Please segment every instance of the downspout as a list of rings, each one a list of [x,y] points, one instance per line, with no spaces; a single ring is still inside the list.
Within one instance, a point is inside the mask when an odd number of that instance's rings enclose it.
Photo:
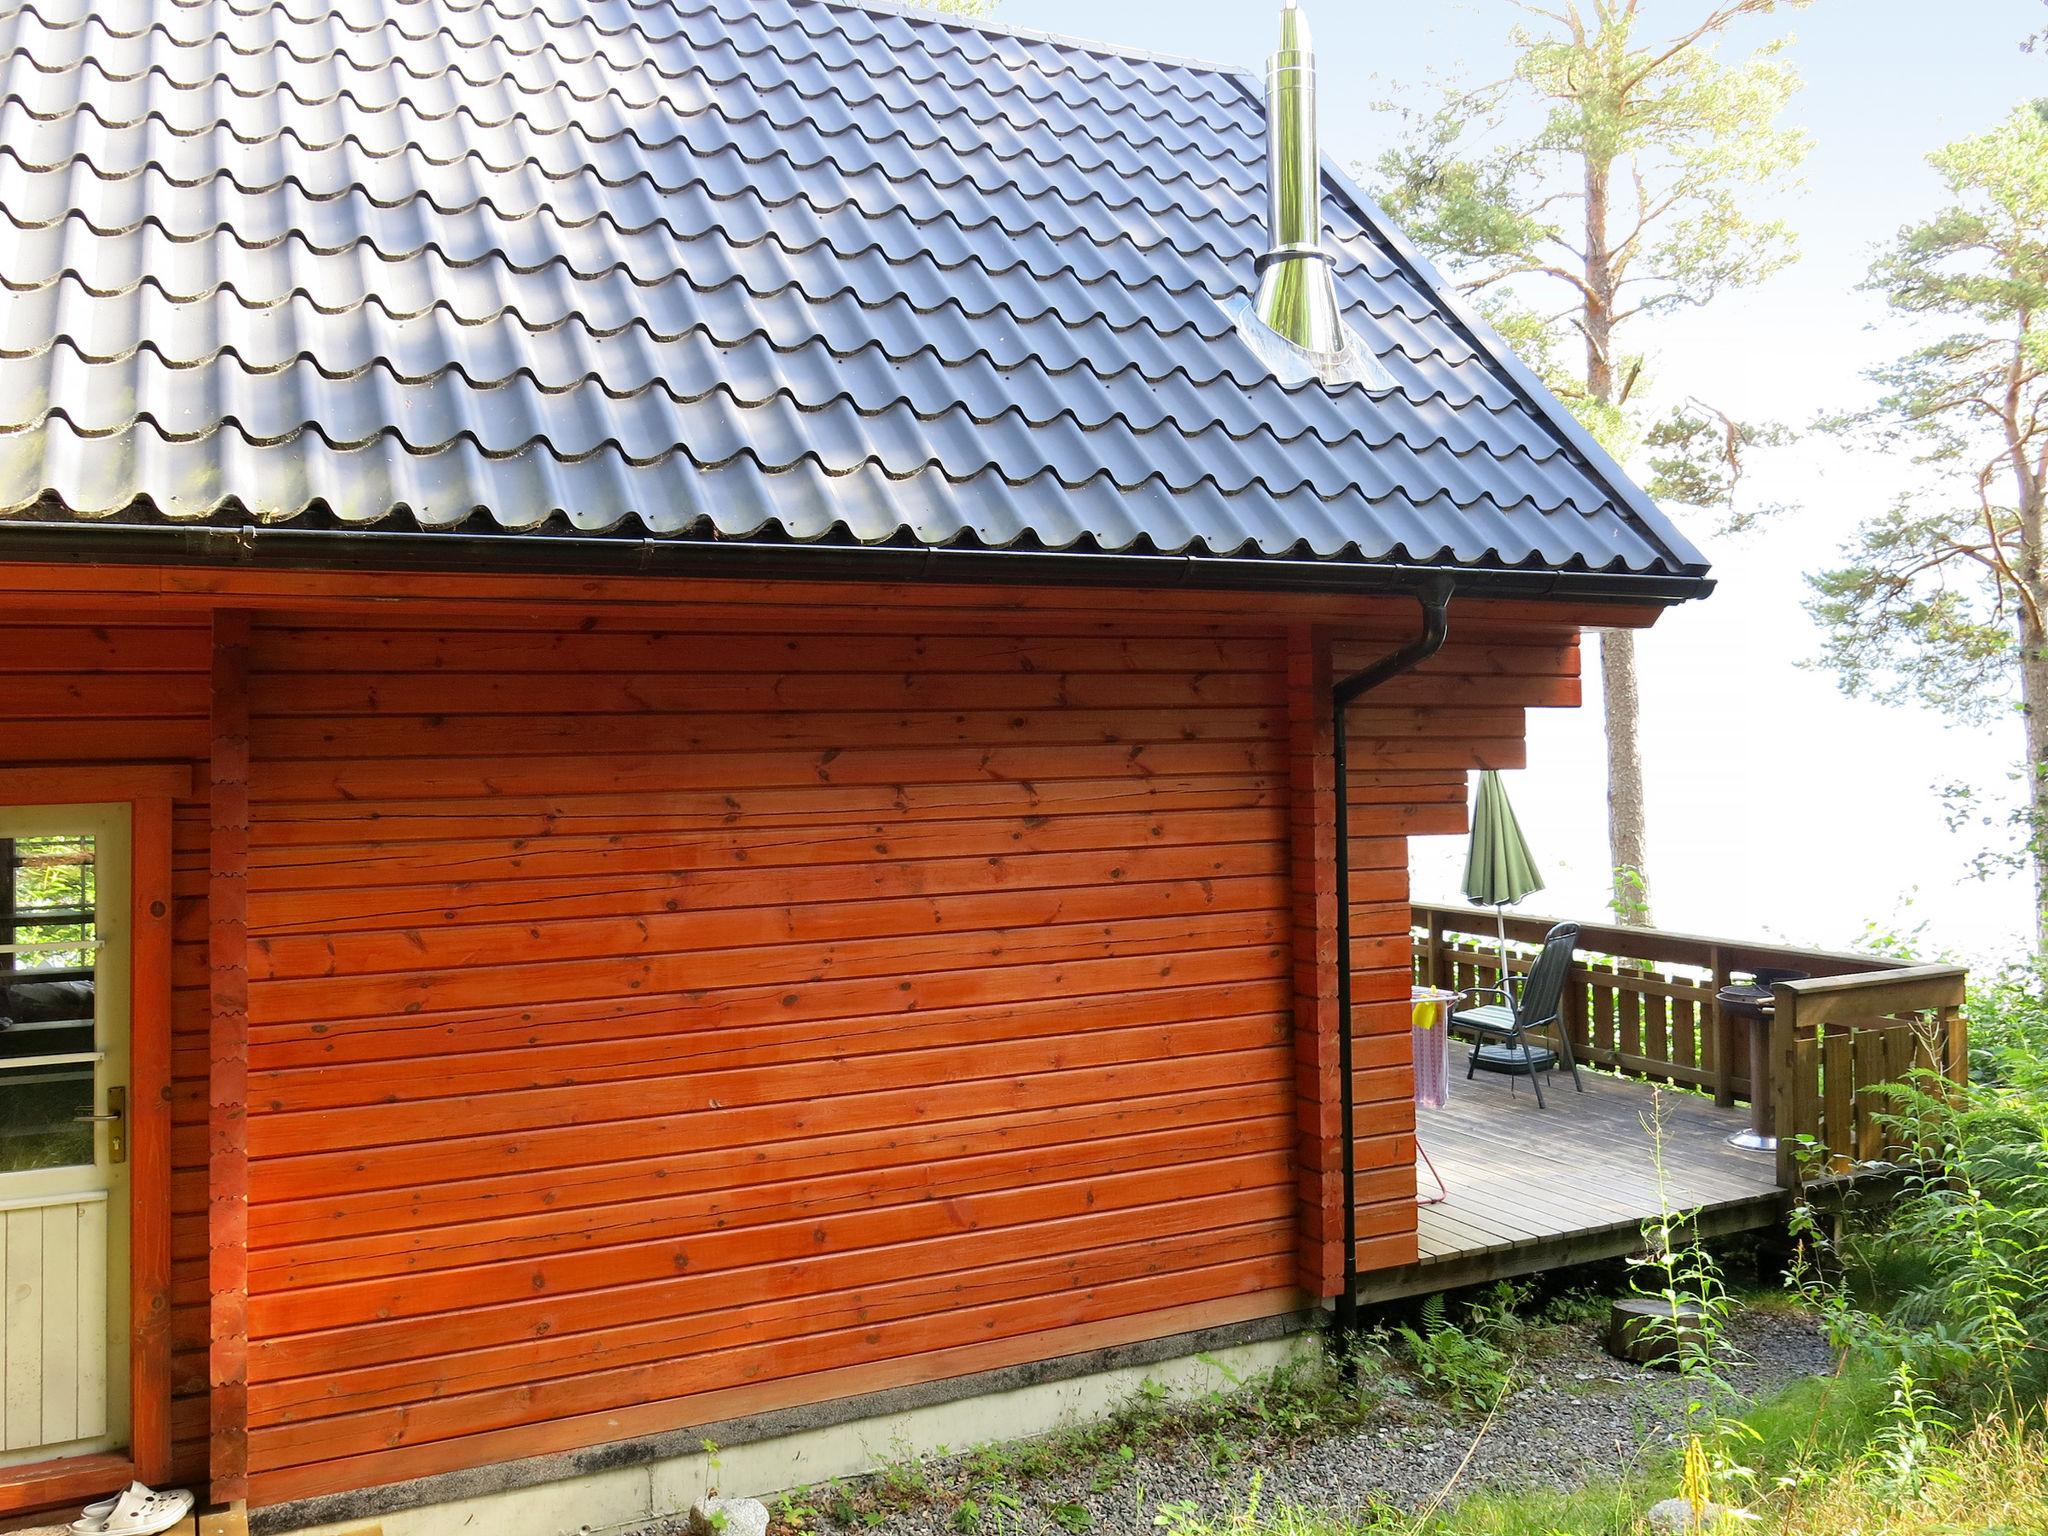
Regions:
[[[1332,693],[1335,858],[1337,1001],[1340,1126],[1342,1140],[1343,1282],[1336,1304],[1334,1323],[1339,1357],[1348,1371],[1352,1348],[1358,1336],[1358,1279],[1355,1174],[1355,1091],[1353,1073],[1351,930],[1347,713],[1355,700],[1426,661],[1442,647],[1448,634],[1448,608],[1454,585],[1448,575],[1431,581],[1415,593],[1422,610],[1422,630],[1415,639],[1369,666],[1334,683]]]

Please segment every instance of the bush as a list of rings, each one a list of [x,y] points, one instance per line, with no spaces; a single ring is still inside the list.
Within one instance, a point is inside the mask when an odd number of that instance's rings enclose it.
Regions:
[[[2048,1104],[2048,969],[2035,962],[2021,962],[1992,973],[1973,973],[1966,1013],[1969,1021],[1972,1079],[1982,1087],[2027,1099],[2037,1107]]]
[[[2048,1197],[2048,1100],[2008,1089],[1973,1088],[1961,1095],[1934,1077],[1899,1090],[1897,1121],[1910,1127],[1926,1155],[1906,1173],[1905,1189],[1883,1228],[1860,1243],[1862,1264],[1883,1278],[1862,1288],[1886,1299],[1874,1317],[1838,1312],[1847,1336],[1901,1365],[1947,1403],[1976,1411],[1995,1407],[2018,1411],[2048,1395],[2048,1390]]]

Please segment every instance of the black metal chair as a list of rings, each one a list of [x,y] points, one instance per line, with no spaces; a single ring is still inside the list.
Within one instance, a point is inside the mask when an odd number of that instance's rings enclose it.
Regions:
[[[1557,1040],[1577,1091],[1583,1091],[1568,1031],[1560,1019],[1562,999],[1580,929],[1576,923],[1562,923],[1550,930],[1530,971],[1517,988],[1513,977],[1503,975],[1503,987],[1472,989],[1468,996],[1499,996],[1503,1001],[1454,1011],[1450,1023],[1451,1028],[1474,1039],[1468,1081],[1480,1068],[1530,1077],[1540,1108],[1545,1108],[1541,1074],[1555,1069],[1559,1053],[1543,1045],[1530,1045],[1528,1034],[1548,1028]]]

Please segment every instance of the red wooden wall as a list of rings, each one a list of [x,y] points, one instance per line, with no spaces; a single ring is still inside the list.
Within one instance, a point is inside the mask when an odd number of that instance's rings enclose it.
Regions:
[[[337,600],[257,613],[239,699],[211,695],[209,617],[23,618],[0,628],[0,761],[193,760],[205,771],[212,725],[250,715],[246,867],[237,869],[240,805],[212,837],[205,804],[177,807],[175,1429],[181,1478],[238,1472],[245,1388],[249,1493],[256,1504],[363,1486],[1286,1310],[1341,1276],[1327,684],[1412,634],[1413,614],[1265,632],[1154,615],[1006,617],[906,607],[903,622],[726,606],[697,621],[597,607],[375,620]],[[1468,612],[1442,656],[1354,710],[1351,793],[1361,1267],[1413,1258],[1413,1121],[1407,1053],[1407,836],[1463,830],[1465,770],[1520,762],[1523,707],[1578,700],[1572,619]],[[208,1316],[208,1013],[240,980],[206,955],[208,880],[247,903],[248,1122],[216,1125],[214,1180],[247,1180],[248,1251],[231,1241],[239,1204],[215,1212],[217,1297]]]
[[[254,1498],[266,1502],[704,1420],[703,1396],[778,1381],[783,1401],[830,1394],[821,1374],[1196,1303],[1289,1290],[1294,1272],[1286,791],[1278,646],[1169,632],[1120,639],[1040,633],[671,633],[607,618],[579,630],[258,626],[251,684],[250,1460]]]
[[[0,620],[0,765],[168,762],[206,763],[208,738],[210,639],[207,618],[104,613],[55,619],[17,611]],[[208,862],[207,803],[196,798],[173,806],[174,953],[173,960],[172,1300],[174,1476],[183,1481],[204,1481],[207,1473],[208,1395],[207,1169],[208,991],[205,906]],[[206,774],[195,776],[199,794],[205,794]]]

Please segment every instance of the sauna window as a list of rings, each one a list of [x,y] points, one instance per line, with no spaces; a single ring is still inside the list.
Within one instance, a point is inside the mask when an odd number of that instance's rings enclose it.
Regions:
[[[93,1113],[96,1069],[100,1059],[96,1026],[96,973],[99,956],[95,843],[89,836],[0,837],[0,1174],[92,1164],[94,1153]]]

